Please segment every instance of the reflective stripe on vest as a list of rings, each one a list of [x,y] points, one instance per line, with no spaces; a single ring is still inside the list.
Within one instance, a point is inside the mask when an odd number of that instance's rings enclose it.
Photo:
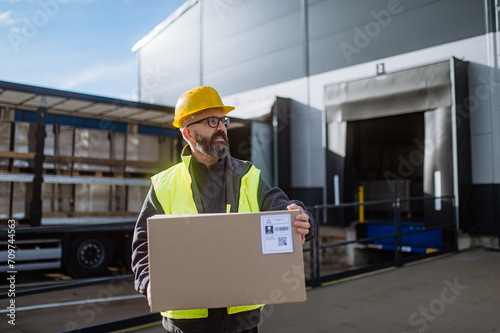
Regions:
[[[154,191],[158,200],[166,214],[196,214],[198,213],[191,189],[191,178],[189,172],[189,164],[192,156],[182,156],[182,162],[156,175],[151,178]],[[241,179],[238,207],[238,212],[260,212],[257,195],[260,176],[260,170],[252,166],[248,172]],[[172,310],[162,311],[160,315],[173,319],[187,319],[204,318],[208,317],[208,309],[195,309],[193,310]],[[228,307],[227,310],[229,314],[253,310],[264,306],[263,305],[255,305]]]

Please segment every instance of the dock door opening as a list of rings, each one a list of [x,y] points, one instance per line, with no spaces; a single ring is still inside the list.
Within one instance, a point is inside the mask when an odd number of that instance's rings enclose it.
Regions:
[[[348,122],[347,127],[348,144],[346,148],[346,168],[352,172],[351,177],[347,176],[345,180],[347,187],[353,189],[352,197],[356,198],[359,186],[362,186],[365,201],[381,200],[423,196],[424,152],[422,145],[424,141],[424,114],[421,112],[409,114]],[[393,210],[392,205],[364,206],[365,218],[369,221],[391,219]],[[422,219],[424,214],[423,202],[404,202],[401,206],[403,216],[409,219]]]
[[[454,198],[445,200],[423,200],[401,203],[402,218],[432,227],[466,218],[470,201],[471,176],[470,155],[470,128],[466,102],[468,95],[467,63],[453,58],[445,61],[372,77],[330,85],[325,88],[327,154],[326,190],[328,204],[358,202],[359,186],[363,187],[364,200],[369,201],[400,198],[430,198],[448,196]],[[326,224],[347,226],[360,219],[355,209],[345,209],[327,213]],[[392,205],[368,206],[364,207],[367,220],[374,221],[392,220]]]

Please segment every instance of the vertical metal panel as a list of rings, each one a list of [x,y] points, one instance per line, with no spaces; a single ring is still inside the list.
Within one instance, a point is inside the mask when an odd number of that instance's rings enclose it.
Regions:
[[[213,85],[224,95],[298,78],[305,75],[301,25],[301,0],[292,1],[288,0],[270,1],[261,0],[230,2],[225,2],[225,7],[220,7],[221,1],[215,0],[206,0],[204,8],[203,75],[205,84]]]
[[[30,190],[31,198],[29,211],[30,225],[33,226],[41,226],[42,210],[42,192],[43,174],[44,150],[46,134],[46,124],[48,113],[45,100],[45,96],[42,96],[40,106],[37,110],[37,120],[35,136],[35,142],[34,175],[32,186]]]
[[[268,1],[262,0],[240,1],[203,0],[203,6],[199,3],[193,5],[149,42],[139,49],[140,85],[141,100],[172,105],[182,93],[201,83],[215,86],[224,95],[235,93],[366,62],[484,34],[484,2],[475,0],[423,0],[419,1],[375,0],[352,1],[318,0],[304,1],[306,8],[301,8],[302,0],[286,0]],[[307,27],[303,25],[306,14]],[[308,40],[304,46],[303,36]]]
[[[492,141],[491,132],[486,134],[476,134],[471,137],[472,153],[472,170],[473,174],[474,184],[488,184],[492,183],[493,179],[494,170],[493,169],[493,157],[491,153],[493,149],[493,145]]]
[[[262,178],[270,184],[274,184],[273,176],[272,150],[273,152],[272,143],[272,128],[269,124],[258,122],[252,122],[251,127],[251,160],[254,165],[260,169]]]
[[[455,179],[454,183],[455,189],[455,198],[458,208],[456,215],[461,228],[465,228],[466,224],[472,220],[472,181],[471,138],[470,113],[468,100],[470,100],[469,89],[469,80],[468,69],[469,63],[454,59],[450,64],[452,73],[451,77],[453,82],[452,85],[454,88],[453,93],[455,102],[452,108],[454,117],[452,117],[453,124],[454,152],[455,156],[454,161],[454,167]],[[482,220],[477,222],[484,223]]]
[[[293,148],[291,152],[292,178],[291,176],[292,186],[297,188],[320,187],[324,186],[324,153],[321,139],[321,131],[318,131],[322,125],[323,112],[308,105],[292,99],[290,102],[290,114],[288,119],[291,129],[290,143]]]
[[[187,11],[173,22],[148,43],[139,50],[140,61],[139,66],[141,101],[159,104],[174,105],[178,97],[186,91],[200,84],[200,3],[194,5]],[[221,54],[225,50],[219,50]]]
[[[500,235],[500,205],[498,204],[500,201],[500,184],[472,184],[471,206],[475,208],[471,212],[472,218],[471,223],[464,226],[464,231],[480,234]],[[461,223],[461,228],[462,226],[464,223]],[[476,223],[472,223],[473,220]]]
[[[291,195],[292,180],[291,182],[293,166],[291,162],[291,118],[290,99],[277,98],[273,108],[273,133],[274,171],[274,185],[280,188],[289,196]]]
[[[451,120],[450,114],[451,108],[439,108],[435,110],[425,112],[424,168],[424,191],[425,195],[434,196],[438,194],[447,195],[454,195],[454,175],[453,160]],[[453,213],[453,208],[450,201],[442,201],[442,205],[439,211],[435,209],[434,201],[428,201],[425,204],[425,216],[427,225],[439,224],[450,219]],[[440,187],[441,193],[435,193],[435,178],[434,176],[436,171],[440,171],[441,185]]]
[[[465,0],[461,1],[445,0],[401,1],[392,0],[332,1],[309,1],[309,17],[310,65],[311,75],[341,68],[374,60],[480,35],[485,33],[483,2],[475,0]]]

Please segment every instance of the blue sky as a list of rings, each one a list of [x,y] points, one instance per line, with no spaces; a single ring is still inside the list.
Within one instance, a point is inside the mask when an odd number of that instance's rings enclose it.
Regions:
[[[119,98],[137,100],[137,54],[131,51],[132,46],[186,1],[184,0],[0,0],[0,80]]]

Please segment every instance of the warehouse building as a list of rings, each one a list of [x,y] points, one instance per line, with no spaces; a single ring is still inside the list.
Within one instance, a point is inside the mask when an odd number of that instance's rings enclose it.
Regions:
[[[358,202],[361,194],[365,201],[406,198],[400,208],[404,220],[431,227],[453,220],[466,247],[471,241],[498,248],[500,229],[500,115],[497,30],[499,22],[496,1],[410,0],[367,0],[353,1],[323,0],[269,1],[189,0],[135,45],[139,64],[139,95],[142,102],[173,105],[182,93],[198,85],[211,85],[219,91],[225,103],[237,107],[231,116],[249,120],[249,125],[230,133],[232,155],[250,160],[262,169],[268,181],[283,188],[289,195],[311,205]],[[363,217],[368,221],[383,221],[393,216],[392,205],[365,206],[363,213],[353,209],[330,211],[321,218],[322,223],[346,230]]]
[[[259,0],[188,0],[133,47],[138,57],[140,103],[0,81],[0,202],[0,224],[5,230],[9,219],[17,220],[18,247],[26,255],[18,263],[23,270],[65,267],[76,276],[95,275],[105,270],[111,262],[120,261],[128,267],[131,233],[142,199],[149,187],[149,176],[176,163],[183,143],[179,132],[170,126],[177,97],[197,85],[211,85],[218,90],[226,104],[235,106],[229,131],[231,155],[254,162],[269,183],[281,187],[291,198],[302,200],[316,216],[321,237],[304,250],[311,257],[306,275],[310,284],[318,284],[320,267],[333,263],[338,271],[389,260],[391,264],[401,265],[403,260],[477,245],[499,249],[500,226],[500,110],[497,30],[499,26],[497,1],[403,0],[368,1],[308,0],[267,1]],[[0,270],[7,270],[7,260],[0,262]]]

